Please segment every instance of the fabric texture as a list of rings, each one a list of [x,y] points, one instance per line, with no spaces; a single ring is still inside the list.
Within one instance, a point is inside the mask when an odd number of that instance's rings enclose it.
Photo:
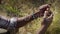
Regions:
[[[9,29],[15,29],[17,22],[17,18],[12,18],[9,20],[5,20],[1,18],[0,19],[0,28],[11,30]]]
[[[15,28],[17,24],[17,18],[11,18],[9,22],[8,30],[9,29],[15,29]]]
[[[9,22],[1,18],[0,19],[0,28],[4,28],[3,29],[7,28],[9,23],[7,23]]]

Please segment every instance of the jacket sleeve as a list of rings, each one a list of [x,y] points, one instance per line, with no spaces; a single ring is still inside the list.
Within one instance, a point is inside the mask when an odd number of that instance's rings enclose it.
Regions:
[[[9,21],[4,18],[0,17],[0,28],[7,29],[9,23],[7,22]]]

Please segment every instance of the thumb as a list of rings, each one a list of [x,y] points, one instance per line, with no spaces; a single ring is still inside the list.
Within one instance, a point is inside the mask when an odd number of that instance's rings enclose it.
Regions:
[[[47,18],[47,15],[48,11],[45,11],[44,14],[43,18]]]
[[[50,19],[53,18],[53,12],[52,14],[46,19]]]

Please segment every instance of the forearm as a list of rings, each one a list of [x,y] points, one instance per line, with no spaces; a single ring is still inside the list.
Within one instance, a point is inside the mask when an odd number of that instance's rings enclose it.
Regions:
[[[40,27],[37,31],[37,34],[45,34],[46,30],[47,32],[48,26],[42,25],[41,28]]]
[[[18,27],[21,27],[25,25],[33,20],[39,18],[37,17],[41,17],[40,13],[39,12],[32,15],[29,15],[25,17],[21,18],[17,18],[19,19],[17,20],[19,24]]]
[[[33,20],[39,18],[37,17],[41,17],[40,13],[38,13],[40,12],[36,13],[32,15],[28,16],[24,19],[22,19],[26,22],[29,22]]]
[[[17,22],[22,25],[19,26],[23,26],[35,19],[39,18],[37,17],[42,17],[44,15],[44,11],[43,10],[39,10],[39,12],[33,14],[22,18],[18,18]]]
[[[42,17],[41,16],[40,12],[36,12],[38,13],[35,13],[31,15],[29,15],[25,17],[19,19],[18,17],[18,21],[30,22],[31,21],[38,18],[38,17]]]
[[[44,20],[43,21],[41,25],[41,29],[40,27],[37,31],[37,34],[45,34],[45,33],[50,25],[51,25],[52,21],[53,20],[50,21],[46,20],[48,21]]]

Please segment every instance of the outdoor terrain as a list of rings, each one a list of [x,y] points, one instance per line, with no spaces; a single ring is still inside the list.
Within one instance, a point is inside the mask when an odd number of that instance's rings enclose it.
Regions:
[[[14,16],[15,15],[18,17],[23,17],[34,13],[38,11],[38,7],[42,5],[47,3],[51,3],[52,4],[51,9],[51,10],[54,14],[54,18],[52,23],[50,27],[48,29],[46,33],[47,34],[60,34],[60,0],[2,0],[2,3],[0,5],[0,15],[4,16],[8,18],[10,18]],[[29,23],[25,26],[20,28],[19,31],[20,34],[35,34],[37,29],[40,27],[41,19],[43,18],[39,18],[34,20],[30,23]]]

